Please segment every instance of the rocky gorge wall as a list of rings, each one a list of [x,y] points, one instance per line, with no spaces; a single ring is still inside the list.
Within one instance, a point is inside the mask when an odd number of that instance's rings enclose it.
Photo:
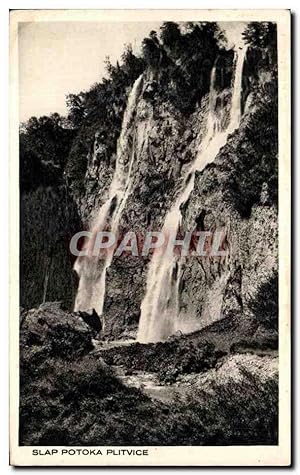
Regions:
[[[276,93],[270,100],[271,92],[267,91],[263,98],[256,92],[259,87],[265,87],[264,78],[270,65],[263,61],[260,72],[251,68],[251,49],[244,68],[243,85],[243,107],[245,111],[240,127],[228,140],[226,146],[222,148],[215,161],[196,176],[195,187],[183,213],[182,230],[196,230],[211,231],[225,229],[228,248],[227,259],[201,257],[189,259],[183,264],[180,288],[180,316],[177,329],[189,331],[204,327],[220,318],[232,315],[244,318],[252,318],[249,302],[255,300],[259,288],[277,273],[277,226],[276,179],[277,155],[276,116],[271,116],[276,109]],[[160,230],[166,215],[178,192],[184,173],[194,158],[204,135],[207,115],[208,97],[203,98],[195,112],[187,118],[176,111],[167,103],[156,100],[154,83],[149,76],[144,79],[143,93],[139,101],[132,132],[136,136],[138,153],[132,171],[132,190],[127,200],[120,222],[120,233],[132,230],[141,234],[148,230]],[[135,336],[140,314],[140,306],[144,295],[149,258],[122,256],[113,260],[106,273],[106,291],[103,316],[106,323],[107,336]],[[226,98],[230,105],[230,88],[220,88],[219,97]],[[262,120],[267,120],[270,125],[269,133],[262,129]],[[271,90],[275,85],[269,80]]]
[[[262,286],[277,273],[277,205],[276,201],[277,133],[276,70],[274,73],[274,58],[270,58],[266,52],[248,49],[243,75],[242,102],[244,113],[239,129],[230,136],[213,163],[196,175],[195,187],[183,211],[182,230],[212,231],[225,228],[228,256],[224,259],[194,257],[183,262],[180,286],[180,314],[178,328],[187,331],[201,328],[223,317],[252,318],[252,302]],[[73,261],[65,244],[66,238],[83,229],[87,229],[106,199],[114,171],[117,156],[108,154],[101,138],[101,130],[97,130],[92,139],[92,146],[88,155],[83,191],[72,195],[66,183],[64,191],[60,188],[39,189],[22,197],[22,269],[21,305],[29,308],[47,300],[61,300],[70,308],[74,301],[77,283],[72,269]],[[192,114],[187,115],[157,94],[157,76],[149,69],[144,72],[143,86],[130,132],[136,153],[131,173],[131,189],[121,217],[119,229],[121,234],[129,230],[142,234],[148,230],[159,231],[180,187],[185,172],[194,159],[204,136],[208,111],[208,94],[202,97]],[[149,258],[122,256],[113,260],[106,274],[106,290],[103,315],[106,338],[135,337],[139,319],[141,302],[144,296]],[[230,108],[233,53],[229,52],[218,60],[216,76],[219,108],[226,112]]]
[[[180,115],[166,104],[156,104],[143,99],[139,102],[136,119],[139,139],[142,142],[139,147],[140,152],[137,158],[132,174],[133,179],[132,192],[129,196],[121,218],[120,227],[121,234],[132,230],[142,237],[146,231],[159,231],[162,227],[166,215],[174,199],[182,181],[183,172],[194,158],[202,136],[205,130],[205,121],[207,110],[207,96],[197,111],[188,120]],[[129,256],[115,258],[107,271],[106,282],[106,296],[104,304],[104,317],[107,323],[107,331],[115,336],[124,331],[130,334],[130,330],[136,330],[139,318],[141,300],[144,295],[149,258]]]

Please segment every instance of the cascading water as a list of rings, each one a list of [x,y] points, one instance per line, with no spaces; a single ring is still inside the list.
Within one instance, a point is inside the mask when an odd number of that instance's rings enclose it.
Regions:
[[[149,266],[147,278],[146,293],[141,305],[141,314],[137,338],[139,342],[145,343],[162,341],[175,332],[175,324],[179,311],[180,260],[175,254],[171,256],[157,248],[153,255]],[[183,188],[174,205],[166,216],[162,231],[167,236],[178,232],[182,220],[181,206],[186,203],[194,187],[195,175],[196,171],[200,171],[209,163],[213,161],[221,148],[225,145],[228,136],[238,127],[241,116],[241,96],[243,64],[246,52],[246,45],[236,47],[235,56],[235,69],[229,123],[225,130],[221,129],[219,119],[215,113],[217,94],[215,87],[215,66],[212,71],[209,98],[209,108],[206,134],[202,142],[198,153],[187,175]]]
[[[111,264],[113,256],[112,252],[106,254],[104,259],[101,261],[98,256],[93,256],[93,249],[97,233],[110,227],[110,231],[116,235],[119,227],[120,220],[126,201],[131,190],[131,181],[132,169],[136,155],[134,131],[131,138],[132,127],[131,126],[139,97],[142,89],[143,76],[141,75],[135,82],[129,95],[126,109],[124,114],[120,136],[118,141],[116,165],[114,175],[109,190],[109,195],[107,200],[100,209],[98,215],[91,228],[91,238],[84,243],[84,248],[89,252],[87,256],[78,257],[74,265],[74,269],[77,273],[79,277],[79,284],[74,309],[76,311],[84,311],[95,309],[98,314],[102,316],[105,292],[106,274],[107,269]]]

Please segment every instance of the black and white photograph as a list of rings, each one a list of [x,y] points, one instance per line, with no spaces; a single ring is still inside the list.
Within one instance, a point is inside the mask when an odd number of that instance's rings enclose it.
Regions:
[[[289,403],[290,328],[289,323],[289,191],[290,11],[213,11],[93,11],[17,11],[11,11],[11,50],[14,69],[14,151],[13,180],[18,199],[14,201],[14,238],[19,250],[14,259],[15,270],[11,341],[13,348],[12,377],[11,448],[13,465],[77,465],[153,465],[223,465],[234,465],[289,465],[290,426]]]

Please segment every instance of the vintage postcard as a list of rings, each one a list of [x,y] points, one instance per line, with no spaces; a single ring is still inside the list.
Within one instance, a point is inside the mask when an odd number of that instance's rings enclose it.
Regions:
[[[15,10],[10,15],[10,191],[10,265],[11,269],[10,306],[10,464],[20,466],[289,466],[291,458],[290,369],[290,59],[290,11],[279,10]]]

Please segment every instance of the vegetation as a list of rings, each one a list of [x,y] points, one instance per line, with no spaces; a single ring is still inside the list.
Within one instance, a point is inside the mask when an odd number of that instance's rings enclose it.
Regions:
[[[126,47],[120,61],[113,66],[107,57],[106,64],[106,77],[100,82],[95,84],[86,92],[67,95],[68,116],[66,120],[57,114],[37,119],[33,116],[20,130],[20,145],[21,191],[28,191],[42,185],[52,185],[63,180],[63,176],[67,177],[74,191],[84,192],[84,178],[87,166],[87,158],[92,149],[95,132],[100,130],[105,138],[106,155],[113,164],[118,138],[120,134],[122,119],[129,91],[137,77],[146,69],[152,73],[153,82],[150,95],[145,90],[145,99],[154,100],[156,105],[162,102],[168,102],[184,114],[190,114],[209,90],[212,68],[217,58],[230,63],[233,59],[222,57],[226,40],[224,34],[216,22],[190,22],[182,25],[172,22],[165,22],[161,27],[159,33],[153,31],[142,41],[142,52],[140,58],[134,54],[130,45]],[[275,76],[276,62],[276,25],[268,22],[251,22],[243,34],[245,40],[254,51],[267,51]],[[258,143],[257,132],[263,143],[276,144],[276,101],[274,97],[274,85],[277,79],[274,75],[274,82],[265,86],[272,89],[267,95],[271,100],[266,109],[261,109],[256,118],[259,127],[252,127],[249,131],[249,142],[251,139],[251,129],[256,138],[254,142]],[[241,189],[236,189],[235,203],[239,203],[239,197],[243,196],[241,213],[246,213],[258,189],[251,191],[246,183]],[[263,159],[256,168],[264,167],[266,176],[270,171],[268,163]],[[258,99],[265,97],[260,83],[257,87]],[[229,184],[234,188],[241,188],[232,176]],[[230,78],[224,70],[226,84],[230,82]],[[260,124],[269,123],[267,132]],[[240,177],[239,173],[234,174]]]
[[[217,23],[196,22],[187,24],[184,32],[177,23],[167,22],[162,25],[160,35],[153,31],[143,40],[141,57],[134,55],[130,44],[126,47],[120,62],[113,66],[107,57],[106,64],[106,77],[100,82],[95,84],[86,92],[68,95],[66,100],[69,116],[65,119],[54,113],[50,117],[32,118],[23,126],[20,137],[21,188],[27,191],[41,185],[55,184],[65,174],[74,191],[84,192],[84,180],[87,164],[87,156],[91,152],[95,133],[100,130],[105,136],[106,154],[113,163],[118,138],[120,134],[122,119],[129,91],[137,77],[147,68],[152,71],[155,82],[156,102],[169,101],[176,108],[185,113],[193,112],[195,106],[209,90],[211,70],[221,45],[226,40]]]
[[[151,32],[150,37],[143,40],[143,56],[148,67],[152,69],[157,83],[157,92],[156,99],[168,101],[177,109],[188,114],[192,112],[195,106],[209,90],[210,86],[211,71],[222,44],[225,44],[225,37],[216,22],[204,22],[188,23],[184,29],[174,22],[167,22],[162,25],[159,38],[155,32]]]
[[[51,188],[40,187],[27,193],[22,194],[20,202],[20,237],[21,241],[20,254],[20,305],[25,308],[33,308],[45,300],[50,301],[61,300],[67,308],[73,307],[75,295],[78,284],[75,273],[71,270],[74,262],[74,257],[69,250],[69,244],[73,235],[82,229],[82,226],[77,207],[65,185],[58,186],[57,182]],[[48,175],[38,176],[44,183]]]
[[[241,132],[236,144],[229,145],[227,148],[229,153],[229,163],[223,166],[230,168],[229,172],[223,185],[226,201],[230,204],[239,212],[242,217],[249,217],[253,205],[259,203],[261,199],[261,194],[263,185],[265,186],[268,196],[266,200],[267,204],[277,206],[278,192],[278,144],[277,103],[276,99],[277,91],[277,84],[272,82],[265,86],[261,92],[262,100],[259,107]],[[237,155],[238,160],[234,159]]]
[[[83,191],[83,180],[85,175],[87,164],[87,156],[91,152],[94,140],[95,132],[100,130],[105,137],[105,142],[106,154],[113,163],[117,145],[117,141],[121,131],[122,119],[128,96],[129,91],[134,82],[143,71],[145,66],[143,58],[139,58],[133,54],[131,47],[128,45],[122,56],[120,64],[118,61],[114,67],[107,58],[106,64],[107,77],[100,82],[93,85],[90,90],[85,93],[81,92],[79,95],[71,94],[67,96],[67,105],[69,110],[68,119],[77,132],[76,137],[71,148],[66,169],[66,173],[71,183],[74,190]]]
[[[137,389],[125,387],[102,362],[90,355],[74,361],[65,360],[62,353],[60,358],[50,358],[33,361],[33,352],[26,355],[27,365],[21,364],[20,445],[27,445],[213,445],[268,445],[277,443],[277,411],[278,399],[277,388],[278,382],[275,377],[264,382],[247,372],[241,381],[230,380],[225,384],[217,385],[209,392],[195,390],[190,398],[185,401],[175,401],[170,405],[151,400]]]
[[[133,54],[132,49],[128,46],[122,56],[122,62],[113,66],[107,58],[106,67],[108,76],[100,83],[93,85],[89,91],[67,95],[68,117],[63,119],[59,114],[53,114],[49,117],[44,116],[38,119],[34,117],[30,118],[28,122],[22,125],[20,132],[20,181],[22,191],[28,191],[36,188],[41,185],[45,186],[54,185],[64,180],[65,175],[72,184],[74,189],[80,189],[87,168],[87,156],[91,149],[96,131],[100,129],[105,133],[107,153],[111,157],[115,151],[118,137],[120,133],[122,118],[129,90],[136,78],[140,75],[144,68],[144,61]]]
[[[40,185],[46,186],[61,183],[63,172],[70,149],[72,141],[75,135],[73,130],[69,128],[66,120],[56,113],[49,116],[43,116],[39,118],[31,117],[27,123],[22,125],[20,131],[20,185],[21,191],[30,191],[35,189]]]
[[[101,354],[106,362],[111,365],[122,365],[133,370],[139,370],[158,373],[161,380],[167,382],[175,382],[177,375],[204,371],[214,367],[223,353],[216,351],[214,345],[207,342],[194,342],[184,339],[186,338],[172,337],[168,341],[145,345],[138,343],[122,348],[113,348],[102,353]]]
[[[262,283],[258,289],[256,294],[252,296],[248,303],[250,311],[253,317],[261,324],[268,329],[278,330],[278,275],[277,273],[269,277]]]
[[[277,47],[277,28],[275,23],[269,22],[250,22],[245,30],[242,35],[246,43],[247,43],[254,47],[263,48],[267,48],[276,51]]]
[[[250,114],[243,117],[239,127],[221,150],[215,161],[206,168],[202,178],[205,182],[201,184],[201,192],[208,195],[214,190],[221,191],[224,199],[228,206],[238,212],[242,218],[248,218],[254,205],[262,203],[268,206],[277,206],[278,196],[278,87],[277,64],[269,61],[258,46],[252,46],[258,43],[252,38],[251,42],[252,48],[248,55],[247,66],[247,77],[251,79],[250,84],[244,86],[252,96],[254,103]],[[267,50],[267,57],[277,55],[271,42]],[[261,74],[265,79],[260,79]],[[254,57],[257,61],[253,62]]]

